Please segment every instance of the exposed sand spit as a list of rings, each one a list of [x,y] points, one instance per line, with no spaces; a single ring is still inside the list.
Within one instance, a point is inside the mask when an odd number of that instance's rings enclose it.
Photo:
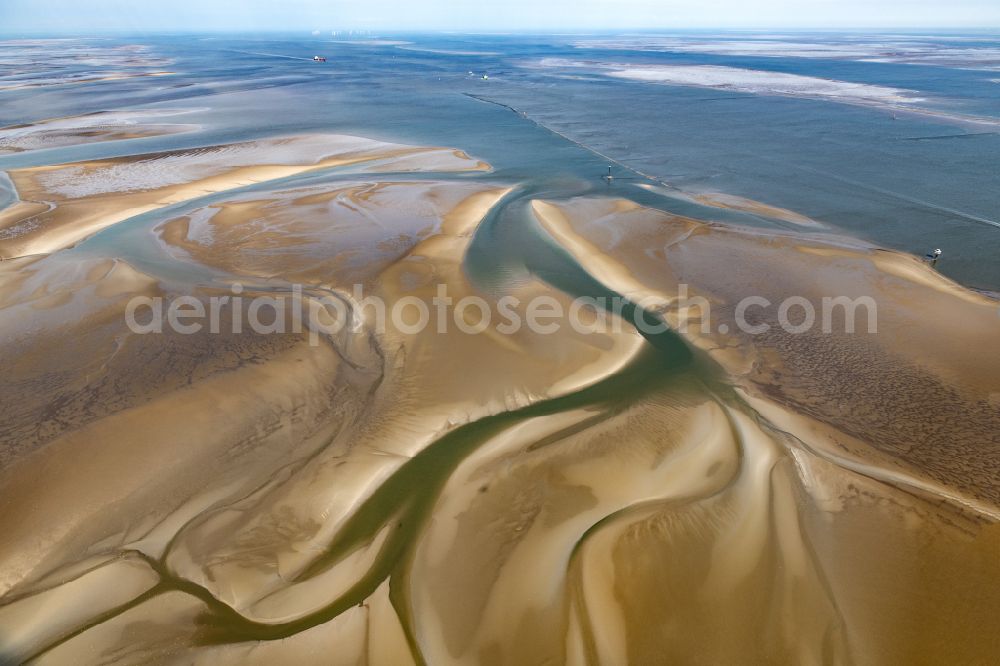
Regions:
[[[407,146],[342,135],[303,135],[98,161],[12,170],[9,174],[22,200],[0,213],[0,255],[7,257],[47,253],[69,246],[102,229],[140,214],[206,195],[327,167],[370,164],[383,167],[405,157],[398,170],[409,171],[483,170],[489,167],[457,151]]]
[[[569,60],[560,58],[543,58],[538,66],[549,68],[591,69],[611,77],[648,83],[711,88],[751,94],[814,98],[830,101],[892,107],[904,106],[923,101],[915,91],[878,85],[831,79],[774,71],[705,64],[688,65]]]
[[[612,372],[633,355],[642,342],[633,334],[554,339],[526,331],[507,337],[489,328],[475,336],[452,329],[440,333],[432,328],[415,334],[396,329],[391,320],[384,332],[376,335],[385,375],[368,405],[364,423],[339,438],[284,487],[239,513],[209,521],[195,521],[179,536],[168,562],[178,573],[208,587],[252,621],[275,624],[304,620],[357,593],[335,579],[356,585],[384,566],[385,552],[397,548],[401,535],[395,522],[411,523],[405,496],[389,496],[390,505],[371,518],[379,522],[350,527],[353,516],[366,501],[404,467],[457,425],[575,390]],[[442,283],[455,300],[475,293],[460,268],[474,226],[505,191],[487,190],[468,195],[431,227],[371,282],[374,295],[391,304],[406,296],[430,303]],[[369,327],[377,329],[374,312],[360,307],[334,271],[327,275],[327,288],[340,289]],[[383,192],[411,198],[413,186],[424,196],[440,197],[435,184],[389,186]],[[525,299],[543,293],[567,302],[565,297],[536,283],[523,286],[519,293]],[[282,536],[292,524],[303,530],[292,543]],[[387,224],[383,233],[391,239],[404,229]],[[367,538],[351,536],[359,530],[372,530]],[[364,215],[353,224],[373,225]],[[343,540],[328,556],[316,557]]]
[[[189,257],[200,263],[220,268],[230,274],[251,277],[279,277],[288,281],[349,287],[355,283],[368,283],[399,258],[406,256],[418,242],[439,231],[444,217],[465,199],[485,189],[477,183],[360,181],[333,189],[323,186],[250,194],[198,209],[161,225],[158,232],[169,247],[182,251],[180,258]]]
[[[136,250],[132,262],[84,247],[0,263],[0,395],[11,396],[0,432],[0,636],[5,658],[40,662],[433,664],[632,663],[989,663],[1000,651],[995,633],[983,630],[1000,612],[1000,441],[1000,361],[990,353],[1000,331],[995,301],[952,284],[913,258],[826,236],[789,235],[713,225],[605,197],[530,202],[522,231],[530,243],[556,243],[590,276],[670,323],[682,338],[645,338],[615,315],[604,332],[505,330],[496,318],[480,327],[477,308],[420,329],[390,316],[394,304],[423,303],[436,318],[435,296],[478,297],[492,310],[510,295],[523,321],[530,299],[542,297],[568,310],[573,298],[532,274],[485,288],[470,277],[477,233],[515,218],[493,216],[521,193],[487,179],[448,179],[444,173],[409,180],[376,171],[481,169],[462,152],[314,136],[15,172],[15,182],[45,194],[24,246],[60,247],[81,230],[61,232],[60,211],[91,211],[94,229],[140,210],[327,165],[354,164],[363,172],[328,183],[276,184],[230,193],[148,223],[118,247]],[[141,335],[127,329],[122,313],[130,297],[231,296],[238,281],[244,303],[224,313],[219,333]],[[735,305],[749,294],[769,299],[871,296],[877,303],[877,334],[861,312],[850,335],[842,312],[833,331],[782,331],[773,308],[757,307],[749,321],[771,329],[754,335],[738,327]],[[233,320],[248,321],[249,298],[289,296],[295,283],[309,314],[344,308],[347,325],[334,331],[232,332]],[[715,194],[708,202],[806,225],[791,212]],[[667,343],[697,350],[683,362],[665,351]],[[702,305],[680,302],[681,283]],[[366,295],[388,306],[385,320]],[[579,267],[559,254],[567,276]]]
[[[407,577],[419,646],[430,663],[656,663],[665,657],[681,662],[748,663],[815,663],[892,662],[918,652],[932,662],[956,657],[981,661],[996,650],[995,640],[975,628],[1000,607],[1000,598],[986,582],[996,574],[997,531],[960,511],[827,462],[792,439],[705,395],[704,387],[680,381],[622,411],[594,409],[523,423],[484,444],[454,472],[418,545]],[[961,646],[941,640],[961,634]],[[880,612],[877,630],[867,623]],[[940,608],[952,609],[947,618],[939,617]],[[851,550],[850,566],[839,560]]]
[[[705,350],[751,390],[761,392],[800,413],[820,419],[943,484],[960,489],[993,506],[1000,505],[1000,462],[995,456],[1000,417],[995,404],[1000,391],[1000,362],[989,351],[1000,333],[996,301],[953,284],[912,257],[852,243],[836,246],[829,241],[716,226],[642,209],[608,215],[614,201],[578,200],[560,208],[540,201],[534,205],[544,225],[602,280],[638,300],[645,299],[686,332],[693,344]],[[778,304],[791,295],[805,298],[821,313],[823,297],[873,298],[877,308],[873,323],[878,331],[870,333],[867,308],[855,310],[854,333],[847,333],[846,310],[830,308],[830,333],[823,333],[819,319],[813,329],[797,334],[784,331],[777,318]],[[682,283],[711,303],[711,322],[703,329],[700,309],[678,310],[678,286]],[[742,332],[734,316],[736,305],[747,296],[764,297],[772,306],[749,309],[745,323],[770,327],[757,335]]]
[[[684,200],[715,208],[731,209],[804,227],[823,228],[823,224],[794,211],[746,198],[730,194],[718,192],[693,192],[677,189],[670,189],[659,186],[639,184],[644,189],[660,193],[670,197]]]
[[[390,627],[401,620],[375,601],[390,557],[405,542],[396,520],[414,512],[403,494],[390,494],[390,505],[359,527],[350,521],[365,501],[445,434],[479,418],[576,391],[612,373],[633,358],[643,341],[632,332],[594,336],[501,335],[491,328],[480,334],[421,332],[376,327],[373,315],[353,300],[350,285],[365,273],[335,259],[338,248],[365,264],[369,289],[390,304],[406,296],[431,301],[440,282],[454,299],[477,293],[463,273],[462,261],[476,225],[506,191],[480,184],[414,183],[346,183],[341,189],[308,188],[243,197],[162,225],[158,236],[178,262],[200,260],[246,285],[245,298],[261,288],[272,294],[290,279],[303,280],[307,302],[334,293],[352,308],[356,326],[311,347],[302,335],[247,335],[139,336],[126,331],[120,316],[124,298],[137,294],[169,295],[156,280],[111,262],[82,265],[63,252],[29,262],[10,278],[4,297],[9,309],[46,304],[46,335],[10,330],[7,381],[24,395],[3,448],[13,459],[0,478],[8,508],[30,504],[30,511],[0,515],[5,531],[0,550],[8,596],[27,600],[48,581],[66,579],[83,558],[140,552],[162,582],[150,597],[76,636],[92,620],[39,633],[28,624],[17,631],[40,638],[19,642],[18,654],[28,655],[57,644],[44,658],[57,661],[79,650],[93,655],[120,649],[118,627],[156,617],[140,641],[150,658],[207,640],[190,614],[221,613],[217,630],[226,642],[252,640],[256,628],[284,641],[293,655],[297,638],[312,627]],[[344,612],[369,596],[384,609],[349,626]],[[543,293],[568,305],[568,298],[537,281],[517,288],[524,300]],[[69,299],[53,300],[63,285],[86,283],[94,285]],[[237,647],[205,653],[240,660],[248,654]],[[76,337],[74,349],[59,350],[58,340]],[[44,472],[47,482],[41,489],[32,480]],[[135,276],[124,281],[114,276],[128,269]],[[281,654],[277,642],[260,654]],[[203,287],[194,293],[205,299],[214,291]],[[417,476],[415,484],[437,483]]]
[[[559,206],[536,201],[535,210],[544,226],[602,281],[662,312],[695,344],[723,365],[761,422],[729,412],[744,462],[728,487],[710,499],[669,506],[641,506],[605,521],[577,552],[576,584],[569,603],[570,655],[599,655],[608,663],[643,663],[670,655],[674,660],[744,661],[891,663],[915,655],[930,662],[989,660],[1000,646],[975,628],[998,611],[1000,600],[987,583],[1000,568],[1000,459],[998,455],[1000,368],[991,350],[1000,331],[996,302],[951,283],[914,258],[867,247],[714,226],[606,200],[581,199]],[[877,334],[868,334],[862,314],[855,334],[818,332],[796,335],[781,330],[772,309],[752,321],[773,327],[764,335],[741,334],[732,315],[736,302],[754,294],[776,303],[794,294],[819,302],[824,295],[872,296],[877,303]],[[704,310],[678,307],[677,288],[681,282],[711,303],[711,328],[701,330]]]
[[[0,154],[7,152],[20,152],[70,146],[88,143],[160,136],[198,130],[198,125],[169,122],[153,122],[157,120],[187,113],[187,110],[149,110],[103,112],[71,117],[49,119],[28,124],[4,127],[0,128]]]
[[[800,35],[748,35],[744,38],[724,38],[720,36],[632,36],[618,38],[586,38],[575,43],[578,48],[620,50],[663,51],[685,53],[708,53],[727,55],[835,59],[852,60],[866,62],[891,62],[974,69],[995,70],[1000,64],[1000,50],[994,44],[942,44],[926,35],[894,35],[889,39],[878,39],[863,35],[853,36],[847,39],[832,39],[821,41],[802,41]]]
[[[760,94],[816,97],[880,103],[909,103],[920,100],[914,97],[912,91],[873,85],[831,80],[792,74],[709,65],[650,65],[646,66],[632,66],[612,71],[611,76],[648,82],[718,88]]]

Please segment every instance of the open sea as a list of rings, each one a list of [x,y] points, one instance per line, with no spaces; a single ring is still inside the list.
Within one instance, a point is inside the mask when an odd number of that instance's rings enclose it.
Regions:
[[[329,36],[302,35],[245,37],[219,35],[137,36],[57,42],[0,43],[0,126],[100,111],[145,108],[193,110],[166,122],[200,123],[199,132],[0,155],[0,170],[307,132],[351,133],[385,140],[459,148],[494,165],[493,173],[462,176],[517,184],[508,215],[520,217],[516,202],[524,197],[605,192],[674,212],[744,225],[782,226],[752,214],[702,206],[637,187],[650,183],[737,195],[798,212],[824,224],[829,231],[919,255],[941,247],[940,271],[968,287],[1000,291],[1000,55],[1000,38],[988,35],[799,35],[762,38],[752,36],[687,33],[664,40],[644,35],[611,39],[606,36],[395,35],[376,39],[339,40]],[[922,100],[906,107],[919,112],[812,97],[766,94],[731,89],[655,84],[606,76],[607,65],[707,65],[791,74],[907,90]],[[526,243],[517,224],[505,224],[503,211],[479,232],[470,269],[483,284],[499,270],[508,280],[525,262]],[[60,57],[66,46],[97,52],[137,43],[165,76],[86,82],[87,78],[116,67],[97,58]],[[841,55],[860,44],[878,54],[880,43],[909,45],[888,58]],[[95,236],[80,246],[126,243],[128,222]],[[828,58],[795,50],[801,43],[834,45]],[[0,206],[11,197],[8,181],[0,178]],[[617,178],[611,185],[601,179],[610,164]],[[311,182],[338,176],[332,173],[302,176]],[[578,63],[569,69],[545,65],[562,60]],[[323,64],[310,60],[316,53],[329,59]]]

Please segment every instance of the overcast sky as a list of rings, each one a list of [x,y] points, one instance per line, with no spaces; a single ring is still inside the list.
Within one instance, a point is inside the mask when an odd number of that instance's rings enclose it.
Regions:
[[[521,31],[617,30],[643,28],[891,28],[1000,27],[1000,0],[491,0],[103,0],[0,0],[0,33],[28,32],[169,31],[356,30],[391,31]]]

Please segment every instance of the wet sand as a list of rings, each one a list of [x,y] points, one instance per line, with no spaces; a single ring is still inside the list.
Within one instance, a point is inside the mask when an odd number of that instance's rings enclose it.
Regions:
[[[651,84],[701,87],[749,94],[815,98],[835,102],[859,104],[891,109],[906,109],[907,105],[924,101],[912,90],[773,71],[705,64],[685,65],[587,61],[558,58],[543,58],[532,66],[550,69],[587,69],[606,76]]]
[[[996,302],[947,281],[915,258],[829,237],[804,238],[712,225],[642,209],[623,202],[579,199],[563,205],[535,202],[538,219],[585,267],[611,287],[664,312],[664,316],[720,366],[745,407],[727,412],[740,466],[724,488],[704,493],[699,500],[641,506],[607,523],[577,553],[582,587],[597,586],[591,606],[584,599],[579,654],[598,653],[611,662],[642,662],[664,654],[683,660],[748,661],[889,663],[916,657],[931,663],[988,660],[999,645],[974,629],[1000,605],[988,582],[1000,568],[997,521],[1000,516],[998,445],[1000,373],[996,356],[988,352],[1000,331]],[[854,335],[841,333],[793,335],[779,329],[773,310],[752,322],[772,325],[766,335],[739,333],[731,310],[739,298],[760,294],[777,304],[783,296],[801,295],[818,304],[826,295],[872,296],[877,304],[877,334],[869,334],[861,320]],[[681,308],[676,302],[680,282],[710,303],[712,329],[701,330],[702,308]],[[667,635],[650,635],[649,626],[662,626]],[[684,565],[666,567],[682,551]],[[668,590],[678,596],[670,602],[659,596]]]
[[[220,287],[188,287],[198,299],[224,292],[228,280],[244,284],[243,296],[278,293],[301,281],[308,309],[321,307],[316,298],[331,294],[349,305],[356,326],[309,345],[309,332],[283,335],[227,334],[224,320],[221,334],[142,336],[128,332],[122,318],[124,302],[134,295],[167,295],[177,288],[117,260],[81,260],[61,252],[3,262],[3,302],[8,320],[25,323],[4,328],[4,392],[17,390],[22,398],[1,436],[6,459],[0,482],[5,498],[0,549],[9,632],[4,643],[13,654],[60,661],[60,655],[96,655],[118,649],[116,626],[156,617],[148,643],[140,639],[136,654],[163,659],[163,644],[197,646],[206,641],[198,613],[238,609],[221,627],[231,643],[258,625],[296,636],[347,599],[377,594],[386,563],[383,549],[403,543],[393,517],[410,508],[403,494],[392,499],[401,504],[365,526],[373,535],[340,561],[335,547],[352,515],[409,461],[464,424],[578,390],[622,368],[643,344],[635,333],[589,336],[501,335],[493,327],[480,334],[420,332],[375,327],[371,313],[353,299],[351,284],[361,282],[390,304],[406,297],[430,301],[442,283],[454,299],[477,293],[462,271],[462,261],[477,224],[508,190],[475,183],[373,180],[339,185],[243,194],[158,225],[154,238],[178,265],[195,261],[220,275]],[[26,612],[34,603],[62,609],[64,598],[85,599],[97,589],[83,583],[65,588],[63,581],[101,580],[124,555],[138,571],[139,583],[109,603],[108,618],[67,607],[54,619]],[[407,170],[483,166],[448,151],[428,150],[423,164],[406,148]],[[538,281],[518,287],[522,299],[545,293],[568,308],[569,298]],[[222,652],[236,660],[240,650]]]
[[[481,170],[487,167],[457,151],[412,147],[340,135],[304,135],[82,163],[11,170],[9,174],[21,201],[0,212],[0,255],[5,258],[48,253],[69,246],[98,231],[129,218],[190,199],[318,169],[377,163],[381,166],[395,158],[407,158],[421,152],[427,159],[414,164],[400,166],[403,171],[436,170]]]
[[[703,223],[613,202],[577,200],[560,207],[538,201],[534,206],[545,226],[612,288],[664,310],[665,317],[739,381],[738,387],[774,397],[787,407],[840,425],[875,448],[889,449],[951,487],[961,487],[980,499],[1000,503],[997,489],[1000,471],[992,459],[1000,380],[1000,363],[993,355],[970,350],[988,350],[1000,331],[996,301],[945,279],[916,258],[867,246],[860,242],[821,236],[784,235]],[[779,302],[792,295],[807,299],[822,319],[823,298],[869,296],[877,306],[872,333],[865,307],[857,309],[853,333],[848,333],[844,309],[830,307],[830,333],[823,333],[819,320],[813,330],[797,334],[782,330],[776,316]],[[770,326],[766,332],[757,335],[741,332],[733,314],[736,303],[748,296],[764,296],[774,307],[748,309],[747,324]],[[680,283],[710,303],[711,326],[703,329],[699,307],[680,309],[676,304]],[[903,414],[903,419],[884,419],[885,414]],[[801,310],[789,318],[801,323]],[[613,218],[606,212],[617,204]],[[774,267],[766,274],[758,267]],[[616,231],[627,226],[629,234]]]
[[[4,659],[42,663],[660,663],[987,663],[1000,652],[995,633],[985,630],[1000,610],[1000,456],[1000,361],[990,351],[1000,332],[996,301],[949,282],[914,258],[828,235],[743,229],[672,215],[606,196],[529,201],[520,234],[561,251],[564,291],[533,274],[486,288],[470,277],[470,253],[486,223],[517,194],[509,183],[463,177],[490,167],[458,150],[389,144],[353,137],[315,134],[11,172],[22,201],[3,211],[0,274],[0,393],[14,396],[0,430],[0,640]],[[575,274],[627,297],[670,324],[674,333],[644,334],[614,314],[605,332],[505,330],[493,319],[478,334],[401,325],[358,300],[354,285],[387,304],[432,302],[442,284],[454,301],[476,295],[494,310],[503,296],[517,296],[519,317],[534,297],[570,308]],[[877,303],[877,334],[859,314],[856,332],[789,334],[776,325],[775,308],[754,310],[751,323],[772,325],[759,336],[740,331],[733,309],[748,294],[769,299],[871,296]],[[223,315],[219,333],[139,335],[126,328],[123,311],[133,296],[229,296],[238,281],[244,303]],[[232,319],[247,321],[250,297],[290,295],[298,283],[307,313],[343,305],[352,324],[334,332],[232,333]],[[101,255],[91,243],[64,249],[118,223],[135,225],[136,260]],[[797,214],[725,194],[704,201],[803,225]],[[336,179],[296,183],[290,176],[338,166],[353,167]],[[682,282],[703,306],[677,303]],[[131,220],[157,209],[163,217]]]
[[[720,192],[691,192],[682,190],[650,185],[639,185],[644,189],[671,197],[710,207],[724,209],[731,209],[770,219],[805,227],[824,228],[822,223],[796,212],[747,198]]]
[[[175,122],[156,123],[152,121],[185,114],[188,110],[146,110],[142,111],[101,112],[78,116],[50,119],[31,123],[0,128],[0,154],[22,152],[71,146],[99,142],[154,137],[198,130],[198,125]]]
[[[96,83],[110,81],[117,81],[138,78],[170,76],[175,73],[171,71],[156,71],[154,72],[121,72],[104,74],[96,76],[89,76],[74,78],[57,78],[38,80],[22,83],[0,85],[0,91],[14,91],[27,89],[80,84]]]

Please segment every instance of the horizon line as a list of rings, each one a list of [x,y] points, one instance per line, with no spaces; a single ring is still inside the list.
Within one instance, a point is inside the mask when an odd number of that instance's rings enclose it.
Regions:
[[[250,30],[239,28],[228,29],[224,28],[203,29],[191,28],[110,28],[92,29],[81,32],[70,30],[36,30],[32,29],[8,31],[0,30],[0,37],[56,35],[82,38],[115,35],[279,35],[300,35],[310,37],[325,37],[340,36],[344,33],[362,35],[361,40],[391,35],[427,36],[460,35],[512,36],[523,35],[546,36],[562,36],[608,34],[620,35],[689,32],[748,33],[774,32],[801,33],[831,33],[835,34],[880,32],[887,33],[920,34],[934,32],[975,33],[1000,37],[1000,26],[875,26],[761,26],[747,27],[693,26],[675,26],[595,29],[589,28],[552,30],[544,28],[532,29],[509,29],[487,30],[473,28],[465,29],[341,28],[263,28]]]

